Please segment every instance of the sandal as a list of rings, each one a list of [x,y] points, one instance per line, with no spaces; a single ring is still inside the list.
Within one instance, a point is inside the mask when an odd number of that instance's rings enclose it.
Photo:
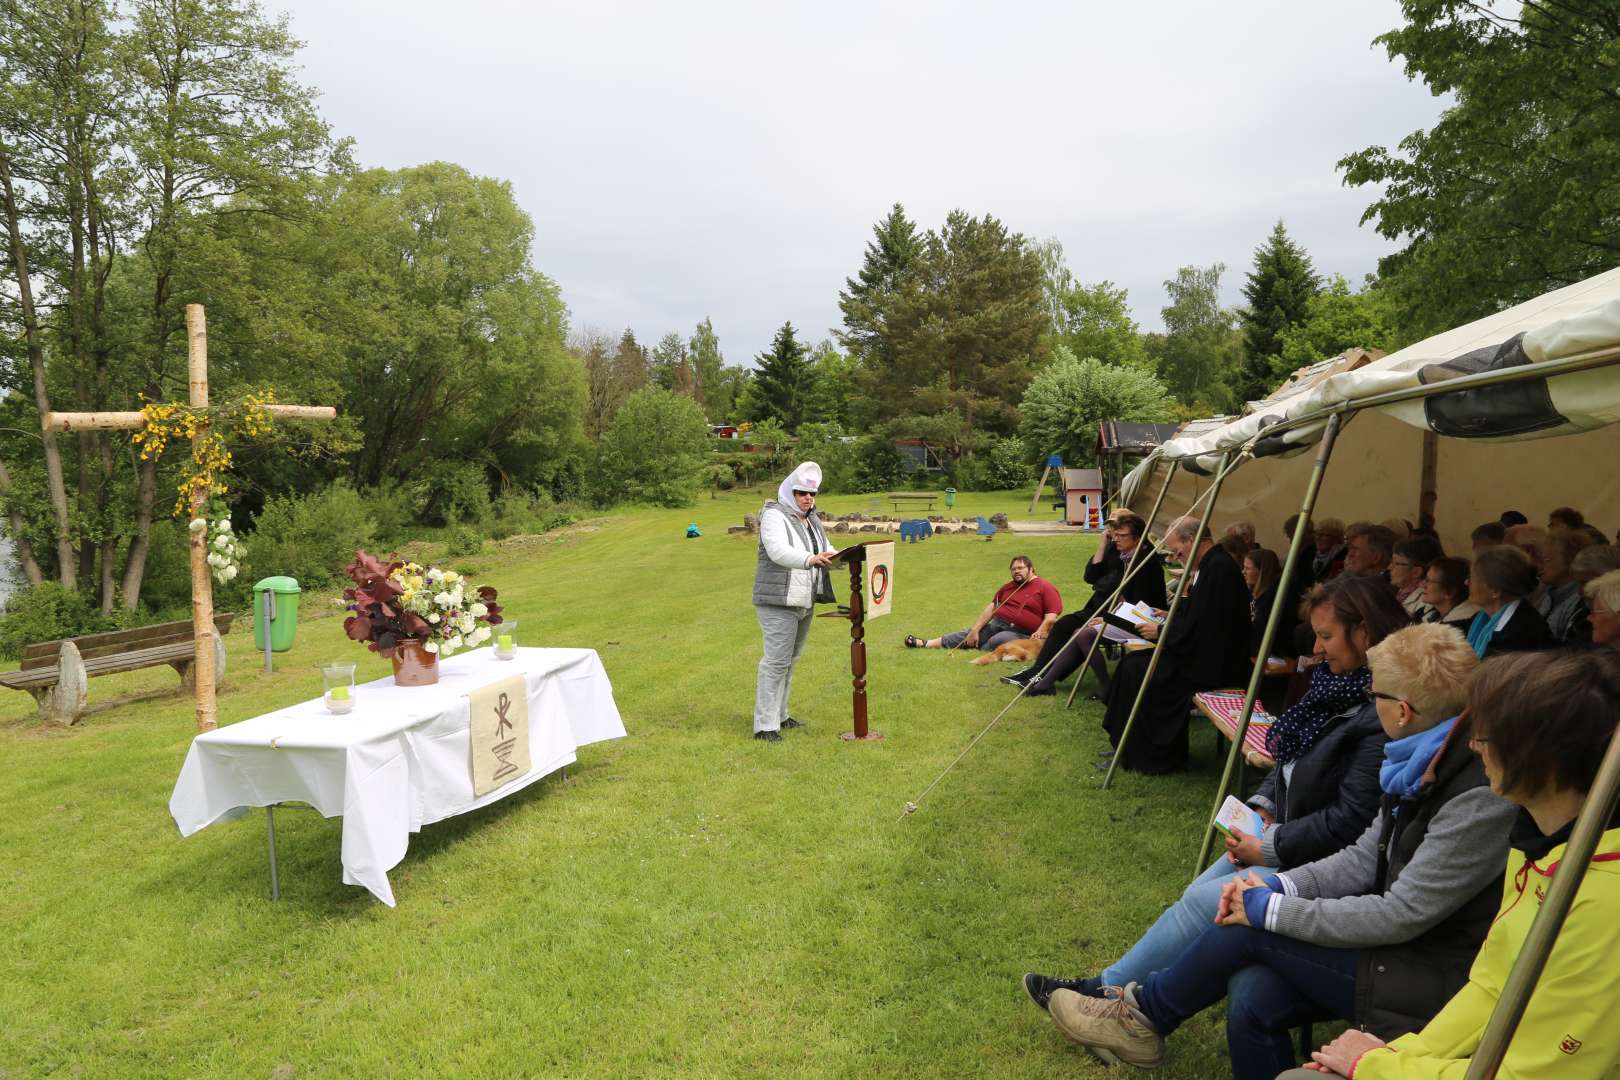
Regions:
[[[909,634],[905,637],[904,643],[906,648],[920,648],[925,647],[925,640]]]

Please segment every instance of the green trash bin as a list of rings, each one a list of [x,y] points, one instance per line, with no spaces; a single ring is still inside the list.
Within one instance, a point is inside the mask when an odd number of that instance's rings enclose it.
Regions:
[[[264,651],[268,626],[270,649],[275,652],[287,651],[294,643],[297,613],[301,588],[295,579],[285,576],[272,576],[260,580],[253,585],[254,601],[254,638],[256,650]]]
[[[957,492],[954,487],[947,487],[944,492],[945,500],[945,505],[948,509],[954,507]]]

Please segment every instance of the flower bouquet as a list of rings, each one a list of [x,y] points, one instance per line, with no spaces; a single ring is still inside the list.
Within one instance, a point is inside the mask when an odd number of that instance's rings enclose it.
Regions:
[[[354,584],[343,591],[343,601],[351,613],[344,625],[350,639],[367,642],[369,649],[394,660],[397,680],[402,681],[402,660],[415,659],[420,666],[432,669],[431,677],[416,677],[416,681],[432,682],[437,680],[436,659],[481,644],[492,636],[491,627],[502,623],[496,588],[472,585],[454,571],[395,560],[383,561],[361,550],[344,570]],[[428,655],[414,658],[417,650]]]

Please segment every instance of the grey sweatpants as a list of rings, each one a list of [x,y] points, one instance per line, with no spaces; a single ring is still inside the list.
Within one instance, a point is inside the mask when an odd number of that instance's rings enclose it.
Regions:
[[[794,667],[805,646],[812,620],[813,608],[795,608],[773,605],[755,604],[755,611],[763,633],[764,653],[758,667],[753,727],[754,732],[778,730],[782,721],[789,716],[788,703]]]

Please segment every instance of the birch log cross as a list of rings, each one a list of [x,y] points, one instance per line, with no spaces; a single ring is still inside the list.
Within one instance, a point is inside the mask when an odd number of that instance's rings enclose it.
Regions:
[[[192,607],[195,655],[193,671],[196,699],[196,721],[199,732],[217,727],[212,589],[207,559],[207,533],[188,530],[192,587]],[[203,305],[188,304],[186,310],[188,351],[189,403],[192,408],[207,408],[208,402],[206,323]],[[51,412],[42,419],[45,430],[64,432],[87,429],[138,430],[145,424],[142,412]],[[286,419],[330,420],[336,417],[335,407],[268,404],[263,411],[274,417]],[[206,500],[208,491],[191,491],[191,511],[194,518]],[[207,436],[209,430],[204,425],[193,438],[194,443]]]

